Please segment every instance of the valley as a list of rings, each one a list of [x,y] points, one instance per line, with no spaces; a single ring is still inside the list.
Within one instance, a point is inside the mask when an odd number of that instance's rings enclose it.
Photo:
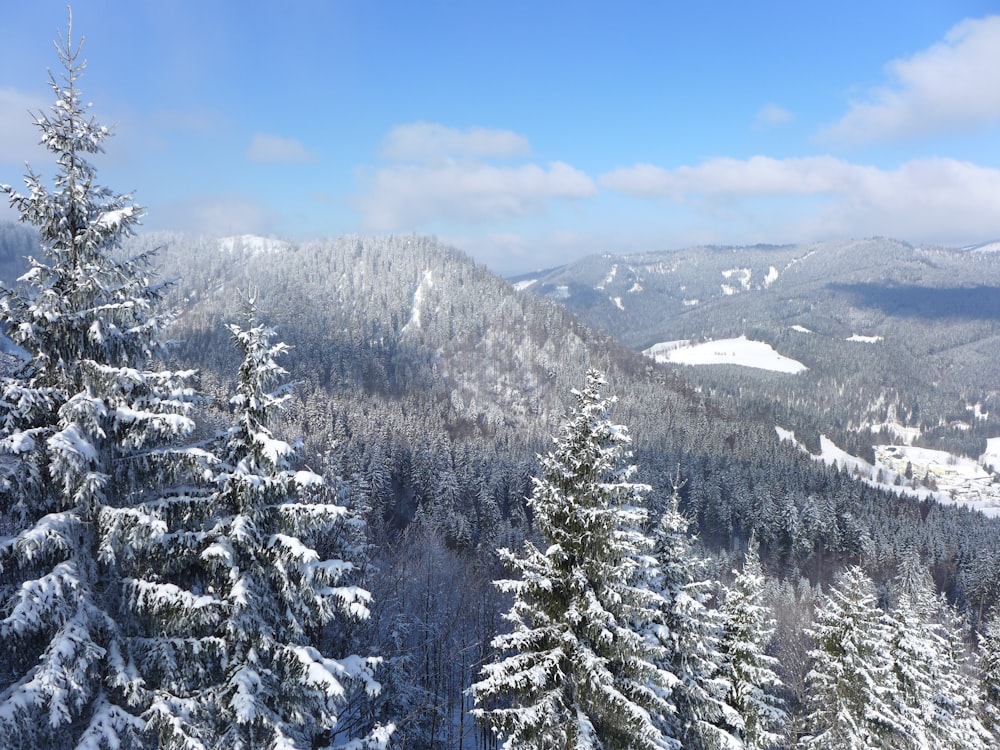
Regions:
[[[821,436],[821,453],[813,459],[848,469],[874,486],[898,494],[905,493],[920,499],[929,498],[942,503],[960,505],[980,512],[989,517],[1000,517],[1000,482],[994,466],[1000,464],[1000,437],[986,438],[986,451],[975,460],[946,451],[915,447],[922,435],[919,427],[905,427],[896,423],[867,426],[868,432],[890,434],[900,444],[872,445],[874,463],[842,452],[826,436]],[[794,375],[807,370],[805,366],[778,353],[770,345],[741,336],[735,339],[714,340],[692,345],[689,340],[662,342],[644,350],[643,354],[661,364],[688,365],[723,365],[749,368]],[[973,422],[987,418],[979,405],[967,407]],[[882,337],[865,337],[854,334],[846,340],[877,344]],[[779,427],[778,436],[795,442],[794,433]],[[971,429],[971,424],[963,422],[961,428]],[[809,329],[792,326],[807,334]]]
[[[957,460],[977,460],[986,450],[987,440],[1000,436],[1000,335],[996,324],[1000,307],[1000,257],[986,246],[958,250],[914,246],[882,238],[792,246],[704,247],[629,256],[595,256],[518,281],[528,293],[549,296],[591,323],[669,366],[688,365],[680,371],[712,401],[728,404],[735,413],[792,429],[816,456],[824,435],[874,467],[876,446],[904,444],[946,452]],[[970,477],[968,493],[955,486],[955,496],[972,498],[984,490]]]

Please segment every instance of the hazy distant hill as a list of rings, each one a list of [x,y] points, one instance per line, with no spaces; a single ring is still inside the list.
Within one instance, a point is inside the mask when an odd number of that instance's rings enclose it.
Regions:
[[[486,436],[507,430],[534,432],[551,430],[564,413],[571,389],[579,385],[588,366],[605,370],[614,383],[647,378],[648,362],[612,338],[583,325],[556,303],[517,293],[511,285],[459,252],[422,237],[346,238],[299,244],[252,237],[194,240],[170,234],[140,238],[147,246],[159,246],[164,275],[179,278],[175,303],[183,310],[175,330],[182,341],[180,355],[217,370],[233,359],[221,321],[239,319],[240,290],[258,289],[262,312],[294,348],[287,361],[307,393],[319,391],[385,401],[419,400],[422,410],[409,409],[405,419],[433,424],[435,429]],[[656,374],[662,409],[703,408],[680,379]]]
[[[789,426],[837,435],[843,440],[873,425],[896,424],[921,427],[924,439],[978,456],[987,438],[1000,432],[1000,253],[915,247],[885,238],[792,246],[700,247],[667,252],[622,256],[594,256],[519,282],[519,286],[562,303],[582,319],[638,349],[673,340],[705,341],[742,336],[769,344],[781,354],[804,364],[809,370],[796,376],[722,367],[694,368],[685,375],[746,411],[770,411]]]

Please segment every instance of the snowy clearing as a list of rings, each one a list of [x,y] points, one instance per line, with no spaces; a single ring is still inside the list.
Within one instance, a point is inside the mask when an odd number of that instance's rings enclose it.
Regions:
[[[772,266],[769,267],[769,270],[763,281],[763,287],[766,288],[770,287],[779,277],[779,273],[776,267]]]
[[[424,271],[423,276],[414,293],[410,321],[401,329],[401,333],[405,333],[412,328],[421,328],[421,323],[422,305],[426,292],[434,286],[432,271],[428,269]]]
[[[743,335],[738,338],[712,341],[690,346],[685,342],[663,342],[647,349],[643,353],[658,362],[691,365],[727,364],[791,374],[801,373],[809,368],[794,359],[783,356],[766,343],[749,340]]]
[[[847,338],[847,341],[873,344],[883,341],[883,336],[867,336],[858,334],[854,334]]]
[[[752,270],[749,268],[734,268],[722,272],[723,277],[728,280],[731,279],[736,278],[744,290],[750,290],[751,286]]]
[[[821,451],[819,455],[810,454],[813,459],[855,474],[866,484],[901,495],[906,495],[920,499],[932,499],[942,504],[962,505],[981,512],[987,517],[1000,518],[1000,484],[984,466],[992,465],[990,459],[1000,463],[1000,438],[989,439],[987,452],[977,461],[938,450],[906,446],[874,445],[876,460],[874,465],[843,450],[825,436],[820,435]],[[776,426],[776,432],[781,440],[795,443],[802,452],[808,452],[792,431]]]
[[[908,427],[894,421],[887,421],[880,423],[874,423],[866,426],[871,433],[877,433],[883,431],[892,436],[893,440],[903,443],[907,445],[911,445],[919,439],[922,433],[919,427]]]
[[[980,458],[980,463],[984,466],[992,466],[1000,470],[1000,437],[996,437],[987,439],[987,447],[986,451]]]
[[[537,283],[538,279],[529,279],[515,282],[514,286],[517,291],[523,291],[527,289],[536,283]]]

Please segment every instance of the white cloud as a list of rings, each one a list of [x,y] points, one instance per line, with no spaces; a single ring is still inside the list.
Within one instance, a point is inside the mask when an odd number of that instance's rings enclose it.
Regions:
[[[363,214],[363,223],[367,228],[382,231],[419,227],[433,221],[488,222],[544,213],[549,200],[586,198],[598,194],[593,180],[584,173],[562,162],[554,162],[545,167],[534,164],[515,166],[499,166],[478,162],[464,163],[450,162],[436,165],[400,165],[378,169],[370,177],[366,193],[356,201]]]
[[[1000,170],[952,159],[938,158],[913,159],[892,170],[854,164],[828,156],[782,159],[758,156],[745,160],[725,158],[712,159],[697,166],[685,166],[672,170],[645,164],[611,171],[599,178],[602,185],[627,194],[643,197],[665,197],[678,203],[694,203],[706,213],[715,211],[720,203],[744,202],[743,221],[767,211],[752,201],[764,197],[773,197],[770,210],[793,198],[812,198],[805,207],[790,201],[777,217],[769,213],[771,241],[791,236],[799,238],[840,237],[880,234],[914,241],[953,244],[1000,235]],[[733,241],[751,241],[747,238],[733,237]]]
[[[795,114],[788,110],[774,103],[768,103],[759,110],[756,116],[756,124],[759,126],[772,126],[784,124],[795,120]]]
[[[682,166],[672,170],[648,164],[640,164],[627,168],[620,168],[599,177],[601,184],[617,191],[641,197],[666,196],[680,202],[695,194],[740,196],[793,194],[800,195],[836,192],[849,181],[845,173],[859,168],[846,162],[828,156],[786,159],[782,160],[763,156],[754,156],[747,160],[722,157],[708,160],[697,166]]]
[[[1000,15],[981,19],[966,19],[950,30],[942,41],[911,57],[890,62],[886,67],[893,84],[870,91],[867,100],[853,104],[843,118],[820,132],[821,139],[849,143],[861,143],[954,132],[966,132],[986,125],[1000,123]]]
[[[253,162],[268,163],[297,164],[310,164],[316,161],[315,155],[311,152],[297,139],[258,133],[253,136],[251,143],[246,152],[247,159]]]
[[[44,152],[39,144],[40,132],[34,122],[34,115],[48,110],[49,102],[42,97],[21,92],[11,88],[0,88],[0,163],[6,163],[22,165],[26,162],[33,163],[44,157]],[[10,183],[13,181],[5,176],[0,181]]]
[[[476,128],[462,130],[434,123],[419,122],[393,127],[382,143],[381,154],[391,162],[384,166],[362,171],[363,192],[353,203],[361,211],[363,227],[374,230],[425,229],[435,222],[486,223],[544,214],[552,201],[585,198],[596,195],[598,190],[594,180],[581,171],[559,160],[544,165],[534,163],[500,164],[494,162],[531,154],[530,144],[524,136],[508,130]],[[448,231],[449,227],[434,227]]]
[[[457,129],[435,123],[417,122],[394,127],[384,139],[381,150],[383,157],[396,161],[431,163],[451,157],[468,158],[506,158],[524,156],[531,152],[527,138],[512,131],[482,128]]]

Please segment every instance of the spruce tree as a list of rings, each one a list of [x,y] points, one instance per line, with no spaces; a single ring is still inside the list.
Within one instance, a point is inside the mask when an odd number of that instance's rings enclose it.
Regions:
[[[935,678],[940,666],[941,638],[929,621],[933,610],[933,596],[919,568],[919,561],[912,557],[905,560],[897,577],[897,601],[895,606],[881,618],[885,629],[886,643],[892,666],[893,690],[886,695],[895,715],[899,717],[901,736],[899,740],[900,746],[919,748],[926,747],[932,730],[931,723],[935,720],[932,699]]]
[[[742,726],[733,728],[732,732],[748,750],[762,750],[778,743],[780,739],[778,732],[786,720],[781,701],[774,693],[783,685],[775,671],[779,661],[765,652],[775,629],[774,621],[764,601],[764,580],[756,541],[752,538],[742,567],[728,591],[721,609],[723,620],[723,632],[720,644],[721,662],[720,674],[728,683],[726,702],[741,718]]]
[[[872,750],[899,745],[905,733],[891,699],[896,688],[888,637],[871,581],[859,567],[852,567],[845,572],[817,608],[815,625],[808,631],[815,647],[812,652],[813,666],[807,677],[810,734],[801,740],[802,747],[818,750]]]
[[[0,745],[11,747],[131,747],[142,742],[149,696],[142,664],[144,623],[135,606],[137,593],[129,567],[139,560],[162,525],[153,508],[158,487],[177,473],[177,455],[167,448],[194,429],[189,414],[193,395],[185,373],[149,368],[162,349],[160,332],[168,317],[155,311],[164,289],[150,281],[150,256],[127,257],[120,248],[143,214],[129,195],[118,195],[98,184],[90,156],[101,152],[112,131],[89,118],[77,84],[85,66],[73,41],[71,21],[66,37],[57,46],[63,74],[49,77],[56,101],[50,112],[35,117],[45,145],[58,163],[51,189],[29,167],[24,195],[2,185],[23,222],[37,227],[41,251],[15,290],[4,290],[0,299],[0,323],[28,357],[0,391],[0,449],[16,459],[0,463],[0,515],[5,520],[0,549]]]
[[[1000,609],[994,609],[983,630],[979,642],[980,692],[982,722],[992,734],[997,744],[1000,745]]]
[[[271,342],[274,331],[255,320],[255,304],[249,300],[247,329],[230,325],[231,336],[243,355],[235,394],[231,400],[235,418],[216,452],[220,462],[215,478],[217,488],[211,500],[217,514],[201,555],[212,594],[225,612],[216,635],[224,644],[221,676],[202,693],[199,723],[207,727],[214,746],[235,750],[298,749],[354,743],[353,747],[376,747],[384,744],[390,730],[353,727],[358,735],[342,737],[340,722],[353,698],[377,695],[381,687],[374,677],[378,658],[324,653],[318,646],[338,624],[368,617],[369,592],[351,582],[358,573],[349,557],[324,557],[316,550],[324,541],[337,537],[341,525],[359,523],[316,473],[290,468],[297,448],[273,435],[269,424],[291,395],[286,386],[273,388],[287,373],[276,361],[288,346]],[[177,715],[166,706],[160,726],[168,727]]]
[[[494,639],[493,646],[505,656],[483,668],[483,679],[471,686],[478,708],[473,711],[513,748],[678,748],[680,743],[662,733],[656,717],[672,710],[667,696],[676,679],[655,665],[661,651],[638,630],[654,616],[659,598],[645,587],[651,541],[639,531],[647,516],[641,505],[648,486],[630,481],[636,467],[623,464],[629,439],[626,429],[609,421],[608,412],[613,401],[602,396],[603,376],[589,370],[583,391],[573,391],[577,402],[551,452],[541,458],[541,470],[529,502],[544,549],[525,541],[523,555],[504,549],[499,554],[521,578],[495,582],[514,597],[514,604],[506,617],[515,629]]]
[[[889,697],[900,728],[900,746],[915,748],[933,747],[973,750],[989,747],[988,734],[979,721],[976,691],[969,688],[967,679],[967,653],[959,617],[945,600],[936,594],[932,580],[916,555],[912,553],[904,558],[896,582],[897,604],[883,616],[893,668],[894,688]]]
[[[930,744],[956,750],[985,750],[996,746],[994,737],[988,727],[981,722],[982,698],[974,678],[975,672],[965,633],[969,630],[967,620],[946,601],[943,595],[938,595],[931,626],[939,635],[941,647],[935,661],[936,677],[931,698],[935,711],[935,717],[929,727]]]
[[[671,710],[662,714],[659,720],[668,736],[678,739],[685,748],[737,747],[739,743],[730,733],[729,728],[742,726],[743,720],[724,702],[731,685],[720,672],[723,657],[720,648],[723,621],[718,611],[709,607],[715,582],[707,577],[708,561],[697,554],[688,533],[690,522],[679,509],[679,477],[674,482],[674,490],[665,510],[653,531],[655,567],[648,585],[659,594],[658,608],[646,631],[661,645],[660,667],[674,680],[669,697]]]

